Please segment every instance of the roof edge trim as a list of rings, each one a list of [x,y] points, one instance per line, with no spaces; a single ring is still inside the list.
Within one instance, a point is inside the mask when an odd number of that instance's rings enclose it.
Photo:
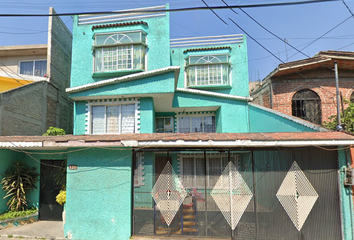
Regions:
[[[97,82],[69,88],[66,88],[66,92],[70,93],[74,93],[95,88],[123,82],[135,80],[140,79],[146,77],[154,76],[160,74],[166,73],[168,72],[175,71],[175,72],[180,70],[180,66],[171,66],[163,68],[132,74],[116,78],[113,78]]]

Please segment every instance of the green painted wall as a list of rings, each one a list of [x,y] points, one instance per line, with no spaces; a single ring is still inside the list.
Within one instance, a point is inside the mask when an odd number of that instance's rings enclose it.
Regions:
[[[223,133],[248,132],[249,130],[248,125],[249,127],[248,113],[247,102],[243,101],[200,95],[180,92],[176,92],[174,98],[173,103],[173,107],[178,107],[181,109],[191,107],[199,107],[202,109],[199,111],[203,111],[202,107],[207,107],[212,106],[219,107],[215,114],[216,124],[216,132]]]
[[[225,45],[223,46],[230,46],[232,50],[226,49],[213,50],[201,51],[190,51],[183,53],[186,49],[205,47],[211,47],[200,45],[201,46],[191,47],[173,48],[170,50],[171,58],[171,66],[180,66],[180,72],[178,80],[178,88],[184,88],[185,84],[185,73],[184,69],[185,63],[185,58],[189,56],[197,55],[201,55],[208,54],[206,55],[221,54],[230,54],[231,72],[230,76],[232,88],[218,89],[212,89],[208,88],[207,90],[210,91],[228,94],[240,96],[249,96],[248,77],[248,66],[247,49],[247,45],[246,36],[243,36],[243,43]],[[224,45],[218,45],[218,47]]]
[[[0,177],[2,180],[2,174],[4,174],[7,169],[12,166],[12,164],[16,161],[24,158],[24,154],[6,149],[1,149],[0,152],[1,157],[0,164]],[[0,214],[6,211],[8,208],[6,204],[8,200],[9,199],[3,199],[5,195],[5,191],[2,190],[2,188],[0,188]]]
[[[154,103],[153,98],[140,98],[140,133],[151,133],[155,132],[155,114]]]
[[[112,84],[105,86],[87,90],[71,94],[70,97],[79,97],[84,96],[91,97],[95,96],[120,95],[144,94],[167,93],[173,93],[175,89],[174,88],[175,81],[174,80],[174,71],[162,74],[137,80],[129,81],[120,83]]]
[[[88,103],[85,101],[75,101],[74,104],[74,129],[73,134],[76,135],[81,135],[85,134],[85,129],[87,108],[86,104]]]
[[[152,197],[150,193],[155,183],[154,166],[154,161],[155,157],[153,152],[145,152],[143,153],[142,154],[143,158],[142,162],[144,162],[143,167],[144,167],[143,172],[144,176],[143,185],[139,187],[134,187],[134,208],[141,208],[139,207],[146,208],[144,207],[152,208],[153,206],[153,201]]]
[[[275,114],[249,105],[250,132],[293,132],[315,132],[315,130],[311,128],[295,122]]]
[[[170,65],[170,58],[169,53],[170,45],[169,38],[170,34],[169,25],[169,13],[166,13],[166,16],[162,17],[141,19],[142,21],[147,22],[148,25],[133,25],[116,27],[102,28],[97,28],[92,31],[92,24],[84,25],[78,25],[78,16],[74,16],[73,31],[72,56],[71,81],[70,87],[72,87],[95,82],[103,79],[101,78],[96,78],[92,77],[93,71],[93,52],[92,48],[94,41],[94,34],[99,33],[118,32],[122,32],[136,30],[144,30],[147,34],[147,41],[148,45],[147,52],[147,68],[150,70],[166,67]]]
[[[346,187],[344,184],[344,177],[345,179],[344,169],[347,165],[347,154],[351,154],[345,150],[339,150],[338,153],[339,167],[340,171],[339,178],[340,178],[341,196],[342,213],[341,215],[343,224],[342,229],[343,227],[343,235],[344,233],[343,239],[348,240],[352,240],[354,236],[353,233],[353,223],[354,225],[353,218],[353,194],[352,187]]]
[[[68,154],[68,165],[76,165],[78,170],[68,170],[67,177],[67,193],[66,216],[66,222],[64,230],[65,235],[72,239],[101,240],[111,239],[114,240],[125,240],[129,239],[131,230],[131,195],[132,185],[131,181],[132,173],[132,152],[130,148],[106,150],[108,149],[91,148],[84,151],[74,152]]]
[[[20,160],[24,162],[31,167],[36,167],[37,171],[40,172],[40,166],[41,168],[40,161],[43,160],[63,160],[67,157],[60,151],[28,151],[28,154],[23,153],[9,150],[5,149],[1,149],[0,152],[2,159],[0,162],[0,174],[3,174],[12,164],[18,160]],[[40,202],[40,175],[36,184],[36,188],[28,192],[26,196],[28,201],[28,208],[34,207],[39,208]],[[5,191],[0,190],[0,213],[4,212],[7,208],[6,204],[7,200],[3,199]],[[43,154],[45,153],[52,153],[50,154]],[[40,152],[40,154],[36,153]]]

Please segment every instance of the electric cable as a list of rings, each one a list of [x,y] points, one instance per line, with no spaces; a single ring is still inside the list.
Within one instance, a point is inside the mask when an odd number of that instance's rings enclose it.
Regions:
[[[214,10],[208,6],[208,5],[204,0],[200,0],[211,10],[209,11],[213,11],[211,12],[215,14],[213,15],[216,15],[225,25],[229,25],[214,11]]]
[[[170,12],[179,12],[184,11],[203,10],[218,9],[239,8],[257,8],[262,7],[283,6],[302,5],[307,4],[327,2],[333,2],[341,0],[309,0],[305,1],[288,2],[274,3],[252,4],[240,5],[222,6],[197,7],[178,8],[170,9],[159,9],[151,10],[147,9],[127,10],[123,10],[118,12],[116,11],[107,11],[85,12],[62,13],[50,14],[16,14],[12,13],[8,14],[0,14],[0,17],[39,17],[60,16],[64,16],[79,15],[90,14],[94,15],[101,14],[117,14],[140,13],[147,13]]]

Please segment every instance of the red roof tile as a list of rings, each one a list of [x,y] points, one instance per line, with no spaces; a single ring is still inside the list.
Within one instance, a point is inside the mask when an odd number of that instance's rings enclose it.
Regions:
[[[147,22],[141,21],[133,21],[135,22],[130,22],[118,23],[108,24],[96,25],[92,26],[92,30],[100,28],[104,28],[115,27],[123,26],[138,25],[142,24],[143,25],[148,25]]]
[[[250,141],[251,142],[280,142],[285,141],[289,142],[305,141],[309,143],[308,145],[314,145],[310,142],[321,141],[333,142],[340,141],[348,141],[354,145],[354,136],[340,132],[286,132],[282,133],[153,133],[137,134],[103,135],[76,135],[54,136],[0,136],[0,147],[7,147],[2,143],[14,143],[13,146],[23,146],[27,143],[43,143],[43,146],[50,147],[72,147],[107,146],[124,146],[129,141],[134,141],[138,143],[151,142],[161,142],[176,143],[176,147],[180,141],[188,143],[194,143],[195,147],[201,142],[206,142],[211,141],[215,143],[220,142]],[[213,147],[212,143],[209,147]],[[150,146],[146,145],[145,148]]]
[[[230,49],[231,51],[231,47],[229,46],[223,46],[219,47],[215,47],[201,48],[187,49],[183,51],[183,53],[195,51],[202,51],[215,50],[226,49]]]

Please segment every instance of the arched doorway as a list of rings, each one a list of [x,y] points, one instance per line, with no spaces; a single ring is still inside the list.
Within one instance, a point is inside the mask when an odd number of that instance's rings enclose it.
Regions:
[[[317,93],[311,90],[307,89],[302,89],[295,93],[292,99],[292,115],[303,119],[317,124],[321,124],[322,115],[321,110],[321,102],[320,98]]]

